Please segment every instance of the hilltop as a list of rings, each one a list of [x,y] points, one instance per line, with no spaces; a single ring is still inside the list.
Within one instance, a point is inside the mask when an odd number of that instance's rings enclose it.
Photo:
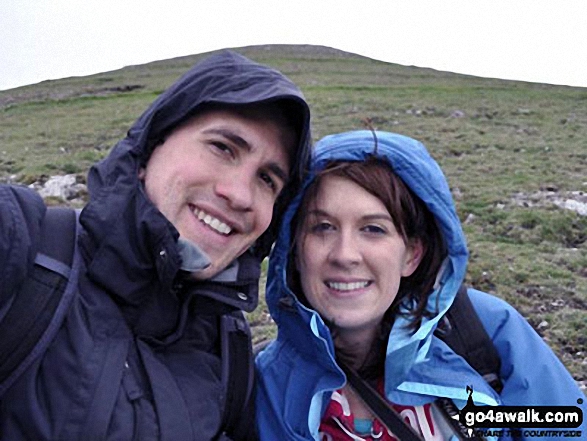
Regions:
[[[312,108],[314,140],[333,132],[361,128],[366,117],[379,129],[405,134],[424,142],[447,174],[470,246],[471,255],[467,283],[510,301],[547,341],[579,381],[587,381],[587,211],[587,116],[587,89],[475,77],[383,62],[325,47],[270,45],[235,49],[240,53],[281,70],[302,88]],[[50,175],[74,174],[82,185],[88,166],[104,156],[154,98],[206,53],[134,66],[89,76],[50,81],[0,92],[0,180],[29,184],[45,182]],[[257,339],[274,331],[263,304],[250,318]],[[52,198],[51,203],[69,203]]]

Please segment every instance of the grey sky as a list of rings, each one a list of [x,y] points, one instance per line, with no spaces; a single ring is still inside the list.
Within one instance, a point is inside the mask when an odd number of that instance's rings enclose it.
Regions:
[[[320,44],[390,62],[491,77],[587,87],[587,57],[585,53],[587,7],[583,0],[375,0],[368,1],[298,0],[294,2],[278,2],[274,0],[149,0],[0,0],[0,90],[50,79],[91,74],[120,68],[124,66],[208,51],[221,48],[263,44]]]

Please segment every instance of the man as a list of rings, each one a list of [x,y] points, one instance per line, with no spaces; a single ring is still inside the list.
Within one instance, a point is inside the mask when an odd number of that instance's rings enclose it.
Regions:
[[[253,418],[251,409],[242,412],[241,421],[227,428],[227,372],[221,323],[225,317],[236,317],[236,326],[246,326],[239,310],[252,311],[256,305],[261,260],[269,253],[282,210],[299,185],[309,154],[309,109],[299,89],[280,73],[229,51],[203,60],[161,95],[131,128],[126,138],[118,143],[107,158],[91,168],[88,179],[90,200],[79,216],[78,254],[82,256],[75,293],[54,338],[41,355],[6,388],[0,399],[0,438],[10,440],[103,440],[233,440],[250,438],[245,432]],[[0,323],[35,260],[45,208],[40,198],[25,188],[3,186],[0,191]]]

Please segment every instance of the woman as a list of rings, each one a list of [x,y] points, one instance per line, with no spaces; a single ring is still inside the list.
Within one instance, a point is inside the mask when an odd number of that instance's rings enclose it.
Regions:
[[[502,391],[499,395],[472,367],[434,334],[462,283],[467,263],[466,243],[445,176],[422,144],[405,136],[382,132],[356,131],[326,137],[316,145],[313,168],[303,190],[289,207],[270,261],[266,296],[270,312],[278,326],[278,337],[256,359],[259,381],[257,392],[258,422],[261,440],[396,440],[349,383],[342,367],[358,372],[403,418],[421,438],[428,440],[450,439],[450,424],[445,424],[436,404],[438,398],[449,398],[460,410],[471,396],[476,405],[576,405],[578,399],[584,397],[565,368],[521,316],[508,304],[487,294],[469,288],[469,296],[501,358]]]

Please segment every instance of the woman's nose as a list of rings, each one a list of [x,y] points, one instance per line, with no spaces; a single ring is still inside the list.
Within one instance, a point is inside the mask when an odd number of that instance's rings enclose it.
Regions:
[[[362,253],[356,239],[352,233],[348,232],[341,232],[333,241],[332,248],[329,256],[331,261],[336,264],[344,266],[351,266],[360,263],[362,259]]]

